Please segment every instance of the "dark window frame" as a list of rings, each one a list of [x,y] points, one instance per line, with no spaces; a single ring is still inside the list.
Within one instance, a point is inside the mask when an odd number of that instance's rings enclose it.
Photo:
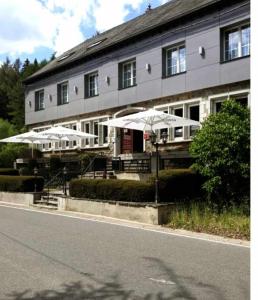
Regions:
[[[131,59],[121,62],[118,65],[118,75],[119,80],[118,85],[118,89],[120,90],[129,88],[134,87],[137,85],[137,67],[136,58],[131,58]],[[125,80],[124,75],[125,77],[125,74],[124,69],[126,65],[131,65],[130,70],[131,77]],[[126,81],[131,81],[131,83],[127,85],[125,85],[125,81],[128,80]]]
[[[95,71],[84,75],[84,98],[91,98],[99,96],[99,72],[97,71]],[[90,78],[93,77],[97,77],[97,87],[96,89],[97,93],[93,94],[91,94],[90,83]]]
[[[246,21],[242,21],[239,23],[232,24],[228,26],[221,28],[220,33],[221,48],[220,55],[220,61],[221,63],[225,63],[242,59],[249,57],[250,57],[251,47],[251,39],[250,41],[251,36],[249,36],[249,50],[247,54],[243,55],[243,47],[242,34],[242,30],[248,28],[251,30],[250,24],[250,20],[244,20]],[[230,33],[234,33],[232,32],[237,32],[238,37],[237,56],[232,58],[230,58],[226,56],[226,35]]]
[[[187,72],[187,67],[186,60],[187,62],[186,47],[186,42],[184,41],[180,41],[180,42],[170,45],[166,47],[162,48],[162,77],[163,79],[184,74]],[[168,66],[168,62],[169,58],[168,56],[168,52],[171,51],[171,61],[172,59],[172,54],[173,50],[177,51],[178,52],[177,61],[177,72],[173,73],[172,72],[168,72],[169,67]],[[184,49],[184,68],[181,69],[180,56],[180,48],[183,49]],[[171,63],[171,70],[172,68],[172,61]]]
[[[45,109],[45,96],[44,89],[42,89],[35,92],[35,111],[40,111]],[[43,92],[43,100],[42,104],[44,105],[41,105],[40,98],[40,96]]]
[[[67,81],[66,81],[59,83],[57,86],[57,105],[62,105],[69,104],[69,82]],[[66,95],[67,93],[67,99],[64,103],[63,95],[62,92],[63,86],[67,86],[67,90]]]

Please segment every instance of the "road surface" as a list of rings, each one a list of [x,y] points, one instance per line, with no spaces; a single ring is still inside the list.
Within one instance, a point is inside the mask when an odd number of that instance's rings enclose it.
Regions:
[[[38,212],[0,205],[0,300],[36,300],[109,299],[134,300],[141,299],[149,300],[156,299],[164,300],[173,299],[195,299],[244,300],[250,298],[249,284],[249,259],[250,251],[248,247],[192,238],[126,226],[111,224],[107,221],[100,222],[84,218],[73,218],[53,213]]]

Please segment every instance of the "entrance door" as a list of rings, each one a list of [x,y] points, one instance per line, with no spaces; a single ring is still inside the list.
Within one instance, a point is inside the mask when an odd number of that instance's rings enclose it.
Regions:
[[[121,129],[121,152],[122,154],[131,153],[139,153],[143,152],[143,132],[141,131],[129,129]]]

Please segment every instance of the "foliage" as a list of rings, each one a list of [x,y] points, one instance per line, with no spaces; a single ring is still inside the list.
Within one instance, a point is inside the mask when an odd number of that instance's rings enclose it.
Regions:
[[[168,226],[175,229],[182,229],[208,233],[213,234],[220,235],[231,238],[250,239],[250,216],[245,213],[244,209],[240,208],[233,207],[229,209],[224,210],[219,213],[213,210],[206,205],[202,203],[198,202],[186,206],[184,205],[176,207],[171,216],[171,220]]]
[[[163,202],[174,202],[180,199],[184,199],[187,197],[194,197],[201,196],[202,189],[201,188],[203,182],[203,178],[192,169],[188,168],[189,169],[173,169],[163,170],[159,172],[159,190],[160,200]],[[151,176],[149,180],[153,185],[155,181],[155,176]]]
[[[87,171],[92,171],[91,164],[92,163],[94,158],[95,158],[97,154],[93,152],[86,152],[80,155],[80,159],[82,163],[82,168],[84,171],[87,167],[88,168]]]
[[[0,175],[11,175],[9,176],[14,175],[19,175],[19,171],[15,169],[9,168],[0,168]]]
[[[79,180],[78,179],[70,181],[70,194],[72,197],[83,198],[97,199],[110,200],[120,201],[137,202],[149,202],[153,201],[154,197],[154,190],[152,185],[147,183],[140,182],[129,180],[112,180],[94,179],[96,180],[88,179],[83,179]]]
[[[205,190],[208,192],[209,199],[221,207],[234,204],[239,204],[244,195],[249,195],[250,167],[250,116],[249,109],[244,107],[232,100],[227,100],[222,104],[222,108],[220,112],[209,116],[202,125],[202,129],[198,131],[190,147],[190,152],[195,161],[193,168],[202,174],[207,179],[204,185]]]
[[[13,164],[16,159],[20,157],[20,153],[22,153],[27,147],[27,145],[14,144],[8,143],[10,144],[6,144],[2,145],[0,153],[0,167],[6,167],[8,168],[13,167]]]
[[[12,123],[17,130],[21,130],[24,126],[24,112],[25,92],[23,84],[23,80],[34,73],[48,63],[46,59],[38,63],[36,58],[32,64],[27,58],[23,64],[18,58],[13,64],[7,57],[5,62],[0,66],[0,105],[1,109],[0,114],[0,118],[6,119]]]
[[[4,120],[0,118],[0,139],[3,139],[16,134],[16,132],[13,125],[11,124],[6,120]],[[1,109],[2,111],[2,106]],[[1,148],[1,144],[0,146]]]
[[[52,175],[57,173],[63,166],[63,164],[59,156],[51,156],[50,159],[50,169],[49,171],[51,175],[52,173]]]
[[[36,183],[37,190],[38,192],[43,190],[44,184],[44,180],[42,177],[26,176],[6,176],[2,175],[1,177],[0,175],[0,191],[17,192],[34,192],[35,186]]]

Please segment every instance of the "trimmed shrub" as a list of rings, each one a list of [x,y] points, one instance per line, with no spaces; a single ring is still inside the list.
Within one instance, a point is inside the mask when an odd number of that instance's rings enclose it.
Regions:
[[[152,202],[154,199],[154,186],[151,184],[129,180],[111,180],[94,179],[96,180],[88,179],[83,179],[79,180],[78,179],[70,181],[70,196],[78,198],[85,198],[96,199],[111,200],[131,202]]]
[[[159,171],[159,193],[161,202],[172,202],[179,201],[183,199],[186,200],[188,197],[190,201],[193,197],[200,197],[203,193],[202,189],[203,179],[201,176],[191,169],[170,169],[166,170]],[[150,183],[155,184],[155,176],[151,176],[149,180]]]
[[[24,176],[0,176],[0,191],[15,192],[34,192],[35,187],[35,183],[37,187],[37,192],[42,191],[44,186],[44,180],[42,177]]]
[[[12,175],[16,176],[14,175],[19,175],[19,171],[15,169],[9,168],[0,168],[0,175],[7,175],[12,176]]]

